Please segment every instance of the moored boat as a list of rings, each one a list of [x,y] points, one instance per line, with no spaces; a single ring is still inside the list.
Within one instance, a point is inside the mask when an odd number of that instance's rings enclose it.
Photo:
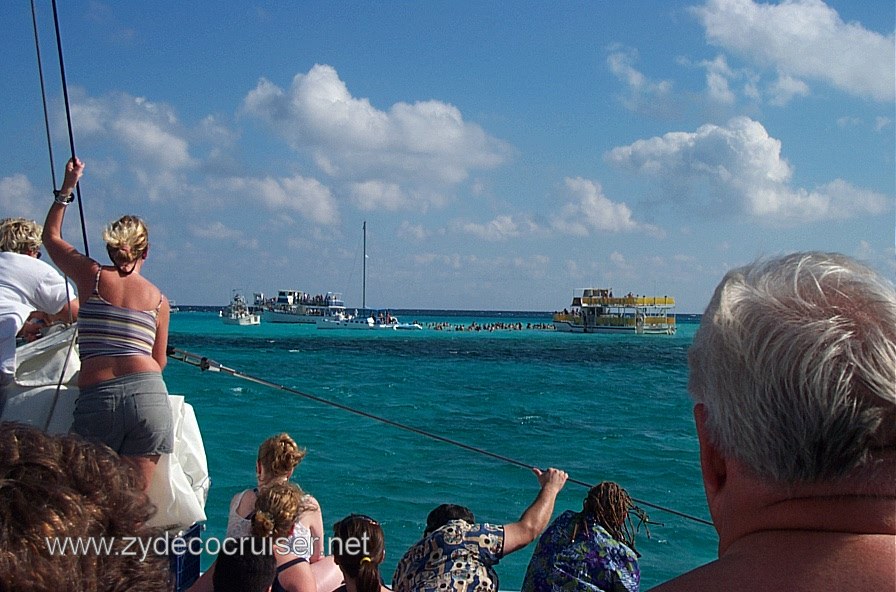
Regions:
[[[345,315],[318,319],[317,324],[318,329],[365,329],[421,330],[422,326],[417,323],[401,323],[399,319],[388,312],[367,310],[356,311],[354,315]]]
[[[566,309],[553,315],[554,330],[566,332],[593,333],[665,334],[670,336],[676,332],[676,320],[672,311],[675,305],[674,298],[669,296],[646,296],[629,294],[615,298],[611,289],[599,288],[583,289],[582,295],[573,297],[570,309]]]
[[[250,311],[248,304],[244,296],[239,291],[234,291],[232,298],[231,303],[220,312],[220,315],[224,324],[244,326],[260,325],[261,321],[261,316],[256,312]]]
[[[315,324],[319,319],[334,318],[340,315],[345,315],[345,306],[340,293],[328,292],[324,295],[311,295],[298,290],[280,290],[273,302],[265,306],[262,315],[263,321],[272,323]]]
[[[319,329],[362,329],[366,330],[375,329],[416,330],[423,328],[417,323],[402,323],[388,311],[367,309],[366,304],[366,279],[367,275],[366,264],[367,257],[366,238],[366,221],[362,225],[363,239],[363,260],[362,283],[362,308],[349,315],[344,307],[334,315],[321,317],[315,321]]]

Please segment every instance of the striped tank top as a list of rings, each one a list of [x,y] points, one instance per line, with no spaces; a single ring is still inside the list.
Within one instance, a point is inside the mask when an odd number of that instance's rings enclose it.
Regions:
[[[156,309],[151,311],[142,311],[116,306],[103,299],[98,290],[101,271],[98,271],[93,292],[87,300],[81,304],[78,316],[78,343],[81,360],[102,356],[121,356],[152,355],[156,332],[156,320],[161,304],[161,299]]]

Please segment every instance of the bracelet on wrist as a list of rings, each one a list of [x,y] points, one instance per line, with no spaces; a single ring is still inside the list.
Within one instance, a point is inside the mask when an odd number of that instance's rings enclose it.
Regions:
[[[66,194],[62,194],[60,190],[53,190],[54,197],[54,201],[59,204],[66,206],[70,204],[74,199],[73,193]]]

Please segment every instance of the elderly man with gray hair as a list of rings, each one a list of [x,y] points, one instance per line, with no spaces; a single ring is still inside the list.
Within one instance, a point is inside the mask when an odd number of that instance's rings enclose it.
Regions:
[[[16,336],[25,329],[28,318],[35,311],[43,313],[42,320],[47,323],[74,319],[78,312],[78,301],[74,289],[55,268],[40,259],[41,235],[42,227],[34,221],[23,218],[7,218],[0,221],[0,388],[12,382],[16,367]],[[2,409],[2,397],[0,397],[0,409]]]
[[[719,559],[653,589],[664,592],[695,590],[743,591],[896,590],[896,293],[892,284],[862,264],[837,253],[804,252],[765,260],[728,272],[718,287],[703,317],[690,352],[690,380],[705,492],[719,539]]]

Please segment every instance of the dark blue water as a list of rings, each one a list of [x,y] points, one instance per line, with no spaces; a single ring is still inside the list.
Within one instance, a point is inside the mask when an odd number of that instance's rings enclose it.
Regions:
[[[697,445],[687,392],[686,351],[697,325],[683,322],[676,336],[577,335],[525,329],[527,323],[549,323],[550,317],[537,314],[404,312],[401,320],[458,325],[522,322],[524,330],[474,331],[322,331],[303,325],[224,326],[214,313],[181,312],[172,316],[171,345],[207,357],[241,373],[535,466],[558,466],[583,483],[617,480],[634,498],[708,519],[700,478]],[[223,536],[230,496],[254,483],[257,445],[270,435],[285,430],[309,451],[294,479],[321,502],[326,527],[350,512],[367,513],[382,522],[387,537],[386,578],[404,551],[420,537],[428,511],[444,502],[469,505],[478,519],[496,523],[515,522],[537,493],[537,481],[527,469],[297,395],[225,373],[205,372],[173,359],[164,373],[173,393],[185,394],[194,407],[202,429],[213,483],[207,507],[209,519],[205,536]],[[637,538],[644,589],[713,559],[717,542],[713,528],[647,507],[655,525]],[[503,589],[519,589],[531,547],[507,556],[498,567]],[[556,511],[580,507],[586,488],[570,482],[559,496]]]

